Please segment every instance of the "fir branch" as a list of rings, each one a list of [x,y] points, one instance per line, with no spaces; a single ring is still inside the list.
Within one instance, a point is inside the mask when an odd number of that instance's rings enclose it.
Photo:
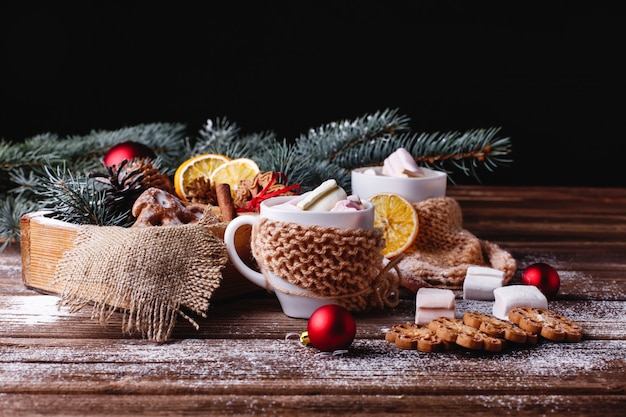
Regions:
[[[45,186],[40,175],[35,173],[38,167],[31,169],[24,169],[22,166],[9,172],[9,177],[12,184],[16,184],[17,187],[10,189],[9,193],[15,194],[19,198],[24,198],[35,199],[38,194],[38,190],[42,190]]]
[[[229,157],[233,159],[243,157],[253,159],[258,158],[271,146],[276,142],[276,134],[271,131],[242,135],[240,129],[236,123],[231,122],[225,118],[218,118],[214,124],[210,118],[199,133],[200,136],[195,143],[190,155],[197,155],[205,153],[221,154]]]
[[[0,253],[13,243],[19,242],[21,232],[20,225],[20,220],[23,215],[37,210],[37,205],[31,201],[21,198],[8,197],[0,201],[0,243]]]
[[[301,183],[304,190],[313,188],[325,180],[333,178],[344,188],[350,190],[350,169],[362,166],[364,161],[376,159],[376,155],[372,155],[368,149],[379,141],[384,141],[393,135],[409,130],[409,117],[402,115],[398,115],[398,109],[394,110],[387,110],[369,115],[365,115],[352,121],[348,120],[337,122],[329,123],[316,129],[311,129],[307,135],[300,136],[295,142],[296,150],[303,164],[307,164],[311,171],[310,182]],[[347,159],[351,159],[352,163],[346,163]]]
[[[255,160],[261,171],[265,172],[269,171],[278,172],[282,172],[287,177],[287,185],[301,184],[301,191],[307,191],[316,179],[313,176],[314,172],[309,164],[301,156],[294,145],[288,143],[284,138],[282,142],[277,142],[271,145],[261,154]]]
[[[42,205],[52,211],[51,217],[74,224],[87,224],[103,226],[129,226],[130,210],[120,213],[108,211],[105,202],[105,191],[97,186],[95,182],[91,180],[86,176],[75,175],[64,166],[57,166],[55,170],[49,167],[44,167],[49,183],[40,193]]]
[[[23,142],[15,144],[4,141],[0,142],[0,167],[4,170],[8,171],[16,167],[24,167],[41,166],[43,162],[56,161],[62,159],[60,152],[61,148],[57,146],[58,137],[50,134],[45,134],[36,136]]]
[[[179,124],[154,123],[125,128],[114,131],[93,131],[86,135],[63,138],[50,134],[39,135],[16,144],[11,144],[7,142],[0,142],[0,167],[8,171],[17,167],[41,167],[47,164],[60,164],[64,163],[74,172],[86,173],[101,167],[101,159],[112,146],[118,143],[131,140],[145,144],[153,149],[166,166],[173,166],[181,160],[181,152],[184,148],[185,134],[185,125]]]
[[[352,148],[361,146],[365,144],[370,144],[374,141],[404,132],[409,130],[409,117],[398,114],[398,109],[373,113],[372,115],[365,115],[352,121],[348,120],[330,123],[315,129],[311,129],[307,135],[299,137],[296,141],[300,153],[305,157],[309,157],[315,160],[325,160],[330,162]]]
[[[373,166],[382,165],[385,158],[399,148],[403,147],[413,155],[418,165],[448,173],[450,181],[454,183],[455,174],[461,174],[471,176],[480,181],[480,170],[485,169],[491,171],[498,167],[511,163],[511,140],[507,137],[498,137],[499,128],[469,130],[465,132],[405,133],[387,136],[381,140],[373,141],[355,148],[350,152],[343,153],[337,156],[333,162],[344,169],[343,173],[337,175],[348,176],[352,169],[364,166]]]
[[[399,146],[404,146],[414,156],[418,164],[447,172],[453,181],[456,172],[471,176],[480,181],[479,169],[485,169],[491,171],[496,167],[508,164],[513,161],[510,157],[511,147],[510,137],[496,137],[501,129],[496,127],[488,129],[474,129],[463,132],[453,132],[425,134],[425,133],[412,135],[398,141]]]
[[[199,132],[199,137],[193,149],[191,149],[193,155],[205,153],[217,153],[215,150],[227,143],[231,143],[235,142],[239,135],[240,129],[236,123],[230,121],[226,118],[216,118],[215,122],[209,118],[207,121]]]

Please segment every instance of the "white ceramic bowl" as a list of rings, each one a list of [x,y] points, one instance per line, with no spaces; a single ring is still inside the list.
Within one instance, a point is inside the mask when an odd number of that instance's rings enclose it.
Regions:
[[[369,199],[372,195],[386,192],[399,194],[411,202],[417,202],[436,197],[442,197],[446,195],[447,175],[445,172],[422,168],[426,176],[417,178],[399,177],[395,177],[382,175],[382,167],[362,167],[353,170],[351,173],[351,183],[352,193],[364,199]],[[373,170],[377,175],[365,174],[367,170]]]

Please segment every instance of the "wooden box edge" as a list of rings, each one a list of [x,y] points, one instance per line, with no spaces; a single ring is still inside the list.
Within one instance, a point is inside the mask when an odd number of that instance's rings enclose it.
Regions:
[[[57,264],[65,252],[73,248],[78,226],[77,225],[46,217],[50,213],[46,211],[38,211],[22,215],[20,222],[21,231],[20,246],[22,265],[22,276],[23,284],[28,288],[46,294],[60,294],[61,287],[52,283]],[[222,273],[223,279],[220,286],[212,296],[212,300],[222,300],[261,290],[258,286],[249,281],[239,273],[229,260]],[[250,254],[249,241],[249,230],[242,229],[236,240],[237,249],[244,258]]]

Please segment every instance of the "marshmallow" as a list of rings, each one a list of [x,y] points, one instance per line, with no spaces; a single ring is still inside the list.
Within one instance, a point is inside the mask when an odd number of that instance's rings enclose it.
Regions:
[[[329,211],[333,212],[338,211],[358,211],[363,209],[363,207],[358,203],[357,202],[346,199],[347,200],[342,200],[336,203]]]
[[[410,153],[404,148],[399,148],[384,160],[382,172],[384,175],[398,177],[420,177],[424,176],[423,170],[418,166]]]
[[[369,168],[365,170],[364,169],[363,174],[368,175],[376,176],[377,175],[376,171],[372,168]]]
[[[504,278],[504,272],[494,268],[475,266],[470,266],[467,270],[463,286],[463,299],[478,300],[485,300],[492,301],[495,297],[493,291],[497,288],[502,287]]]
[[[415,323],[422,325],[428,324],[432,320],[440,317],[455,318],[455,297],[453,292],[447,289],[429,288],[421,288],[417,291],[416,298],[416,310]]]
[[[493,307],[493,315],[500,319],[507,320],[509,312],[516,307],[526,307],[537,308],[547,310],[548,306],[547,298],[537,287],[530,285],[511,285],[497,288],[493,291],[495,300]]]
[[[347,199],[347,195],[344,189],[338,185],[334,179],[330,179],[325,181],[313,190],[305,194],[302,199],[295,205],[302,210],[315,211],[328,211],[332,209],[338,201]]]

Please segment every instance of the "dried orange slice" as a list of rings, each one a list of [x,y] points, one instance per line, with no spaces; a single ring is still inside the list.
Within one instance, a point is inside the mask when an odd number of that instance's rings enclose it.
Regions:
[[[187,201],[187,191],[190,184],[197,179],[203,177],[208,181],[216,168],[225,163],[231,161],[231,158],[220,154],[202,154],[193,157],[183,162],[177,169],[174,176],[174,184],[177,195],[182,199]]]
[[[385,238],[386,245],[382,252],[385,257],[390,259],[398,255],[403,252],[411,246],[417,237],[419,228],[418,214],[411,202],[398,194],[390,193],[379,193],[369,197],[368,200],[374,204],[375,217],[374,226],[382,230]]]
[[[227,162],[217,167],[213,172],[210,178],[212,184],[227,184],[230,186],[231,192],[234,196],[236,190],[242,180],[253,180],[256,175],[260,172],[258,165],[252,160],[248,158],[237,158]]]

